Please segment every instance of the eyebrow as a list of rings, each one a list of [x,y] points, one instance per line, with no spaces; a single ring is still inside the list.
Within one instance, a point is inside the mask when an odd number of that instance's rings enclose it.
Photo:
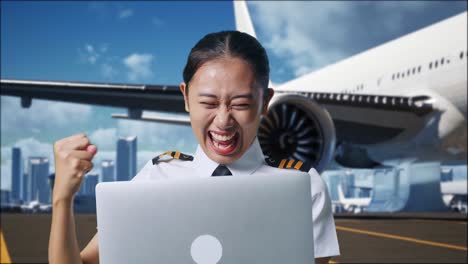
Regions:
[[[237,95],[231,98],[232,99],[245,98],[249,99],[253,99],[253,95],[250,93],[246,93],[248,94],[243,94]],[[213,94],[207,93],[199,93],[198,96],[204,97],[217,98],[217,96]]]
[[[205,93],[199,93],[198,96],[207,97],[213,98],[217,98],[217,96],[213,94]]]

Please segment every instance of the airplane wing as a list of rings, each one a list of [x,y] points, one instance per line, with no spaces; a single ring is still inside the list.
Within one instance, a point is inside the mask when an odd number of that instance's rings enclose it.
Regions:
[[[128,109],[128,115],[113,115],[117,118],[123,118],[140,119],[146,121],[155,121],[169,123],[188,124],[189,120],[184,108],[184,100],[178,86],[170,85],[144,85],[101,83],[69,82],[51,81],[11,80],[0,80],[0,94],[3,95],[20,97],[22,107],[27,108],[31,106],[33,98],[56,101],[114,107],[122,107]],[[160,112],[180,114],[180,117],[160,116],[151,116],[143,115],[144,110],[156,111]]]

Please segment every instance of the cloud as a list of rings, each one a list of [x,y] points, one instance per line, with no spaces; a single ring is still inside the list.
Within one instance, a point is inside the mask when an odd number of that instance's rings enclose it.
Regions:
[[[407,26],[406,19],[412,19],[414,14],[424,14],[425,10],[430,3],[422,1],[413,2],[387,1],[382,3],[341,1],[295,1],[281,2],[253,1],[248,4],[259,39],[264,45],[269,53],[286,62],[287,67],[297,76],[304,74],[340,60],[387,41],[399,35]],[[363,23],[363,21],[373,21],[370,23]]]
[[[107,150],[111,149],[115,149],[116,139],[117,141],[117,135],[116,128],[99,128],[91,133],[89,136],[91,143],[95,143],[94,142],[98,143],[98,148]]]
[[[319,65],[327,64],[344,56],[344,53],[338,44],[342,41],[343,33],[343,28],[339,26],[335,26],[330,22],[331,18],[342,17],[346,16],[351,5],[347,2],[252,2],[254,12],[259,28],[258,32],[259,38],[263,36],[266,38],[265,44],[266,48],[270,50],[277,56],[286,60],[287,64],[292,68],[296,75],[309,71]],[[324,25],[327,25],[327,34],[324,34]]]
[[[125,19],[130,17],[134,15],[134,10],[130,8],[126,8],[125,6],[118,2],[106,1],[93,1],[88,4],[87,8],[87,12],[93,15],[100,20],[103,21],[111,19]]]
[[[191,127],[187,126],[174,125],[152,122],[148,122],[132,120],[118,120],[117,129],[118,136],[137,136],[137,141],[141,151],[153,151],[154,148],[163,149],[163,151],[176,150],[183,152],[194,152],[197,142],[192,132]]]
[[[90,65],[98,67],[98,68],[94,70],[98,70],[104,79],[112,79],[117,76],[119,72],[114,64],[116,60],[115,56],[111,56],[107,54],[109,47],[109,43],[104,43],[94,46],[90,44],[86,44],[82,47],[78,49],[79,56],[82,63],[90,64]]]
[[[151,64],[153,60],[153,55],[149,54],[143,54],[133,53],[125,58],[123,62],[129,69],[128,78],[130,81],[134,81],[143,80],[148,78],[152,76]]]
[[[109,45],[108,43],[105,43],[101,44],[99,49],[101,53],[106,53],[108,51]]]
[[[73,119],[73,123],[78,126],[85,124],[91,117],[92,111],[92,107],[88,105],[76,104],[60,102],[53,102],[37,99],[32,99],[32,104],[30,108],[22,108],[18,97],[5,96],[1,96],[1,131],[15,131],[19,129],[29,131],[48,131],[52,127],[62,127],[70,125],[71,119]],[[47,112],[43,110],[47,108]]]
[[[107,63],[102,63],[100,67],[101,75],[106,79],[111,79],[117,75],[118,73],[118,71],[111,65]]]
[[[85,44],[83,48],[79,48],[78,51],[80,58],[81,61],[85,63],[88,63],[94,65],[101,56],[102,54],[99,52],[97,50],[93,45],[89,44]],[[108,48],[104,49],[104,52],[108,50],[106,49]],[[101,51],[103,50],[101,46]]]
[[[125,10],[121,10],[118,15],[119,18],[122,19],[130,17],[134,14],[134,11],[131,9],[123,9]]]

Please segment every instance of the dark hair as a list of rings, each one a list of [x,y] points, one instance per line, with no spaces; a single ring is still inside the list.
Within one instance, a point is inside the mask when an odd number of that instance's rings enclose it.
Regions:
[[[186,65],[183,72],[183,77],[184,81],[188,87],[190,81],[198,69],[205,63],[209,61],[224,57],[237,57],[244,60],[246,62],[251,66],[255,76],[256,84],[263,89],[264,96],[266,96],[269,82],[269,61],[265,50],[257,40],[257,39],[248,34],[237,31],[220,31],[222,32],[211,33],[206,35],[192,48],[188,57]]]

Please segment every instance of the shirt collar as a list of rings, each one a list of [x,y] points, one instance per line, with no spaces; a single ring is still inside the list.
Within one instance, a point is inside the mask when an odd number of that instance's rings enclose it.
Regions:
[[[241,158],[230,164],[225,164],[234,176],[239,175],[248,175],[254,173],[264,162],[264,156],[257,138],[255,138],[253,143]],[[198,145],[194,156],[194,162],[195,168],[201,177],[210,177],[213,172],[219,164],[208,157],[204,152],[200,145]]]

